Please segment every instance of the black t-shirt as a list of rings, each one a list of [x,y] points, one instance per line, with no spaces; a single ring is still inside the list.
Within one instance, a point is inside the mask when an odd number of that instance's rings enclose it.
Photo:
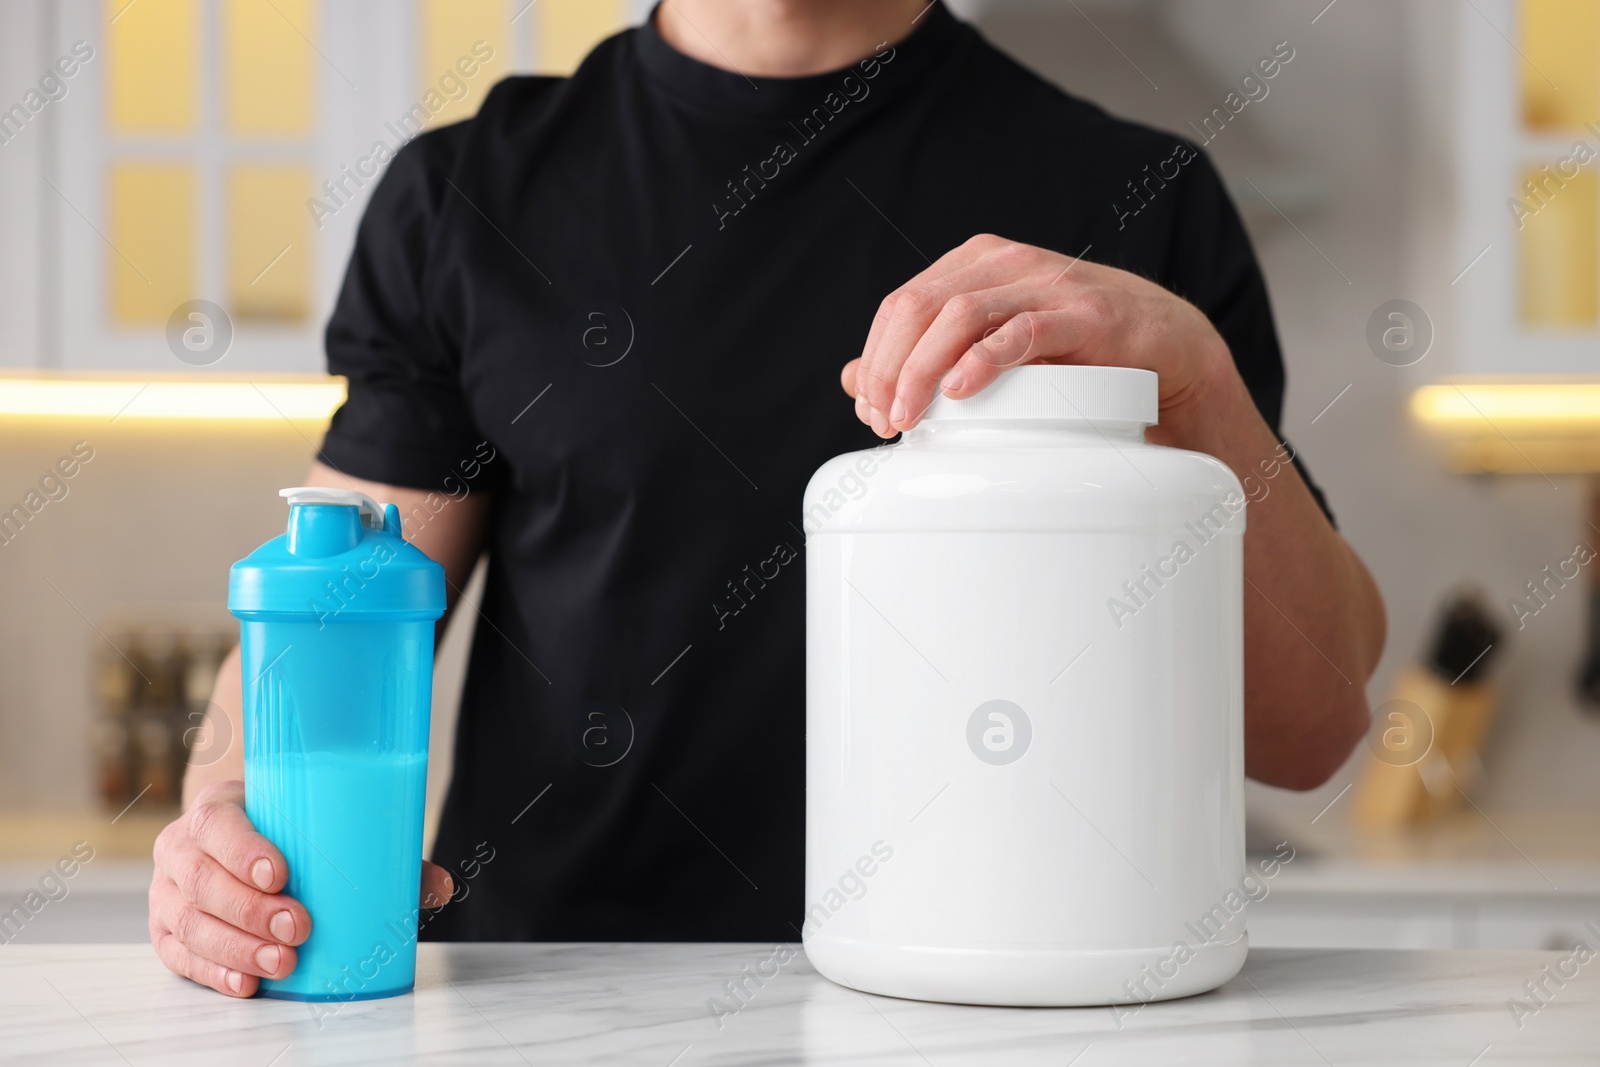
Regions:
[[[647,25],[604,41],[570,78],[517,77],[497,84],[473,120],[422,134],[398,153],[372,197],[327,335],[329,370],[350,380],[323,447],[323,460],[352,476],[435,491],[438,504],[467,492],[493,492],[487,581],[462,700],[453,775],[433,856],[468,883],[467,895],[426,923],[424,937],[488,940],[794,940],[801,917],[804,834],[804,592],[801,490],[826,458],[879,443],[839,387],[839,368],[860,351],[880,299],[947,250],[984,231],[1138,272],[1197,304],[1220,329],[1266,422],[1278,424],[1284,372],[1263,280],[1237,215],[1209,161],[1179,138],[1115,119],[1043,82],[935,5],[906,40],[842,72],[792,79],[747,78],[677,54]]]

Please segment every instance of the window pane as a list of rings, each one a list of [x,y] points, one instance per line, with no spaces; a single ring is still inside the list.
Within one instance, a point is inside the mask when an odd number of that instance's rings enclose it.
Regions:
[[[195,217],[196,181],[192,167],[181,164],[120,164],[109,171],[109,223],[107,237],[114,249],[106,256],[111,268],[111,315],[115,324],[163,324],[179,304],[196,297],[195,272],[197,230]]]
[[[1521,0],[1519,7],[1519,33],[1524,60],[1519,63],[1522,87],[1523,123],[1531,130],[1577,129],[1600,114],[1600,3],[1595,0]]]
[[[423,0],[421,95],[417,103],[426,113],[426,117],[413,109],[416,124],[440,125],[473,115],[492,84],[509,72],[508,40],[511,11],[506,0]]]
[[[311,219],[306,204],[312,194],[313,178],[308,168],[266,164],[234,167],[227,176],[227,271],[230,315],[241,321],[303,322],[310,316],[312,237]]]
[[[106,0],[103,10],[109,25],[108,119],[111,129],[120,133],[180,133],[192,130],[196,125],[199,0]]]
[[[1600,177],[1589,167],[1566,179],[1552,176],[1553,168],[1527,170],[1519,202],[1528,209],[1520,218],[1520,300],[1522,320],[1529,325],[1565,327],[1594,325],[1600,315]]]
[[[227,0],[222,15],[224,42],[225,114],[227,126],[234,133],[309,134],[313,129],[314,45],[316,38],[315,5],[313,0]]]
[[[532,10],[536,16],[536,69],[542,73],[563,75],[570,74],[598,42],[624,28],[628,22],[623,0],[540,0]]]

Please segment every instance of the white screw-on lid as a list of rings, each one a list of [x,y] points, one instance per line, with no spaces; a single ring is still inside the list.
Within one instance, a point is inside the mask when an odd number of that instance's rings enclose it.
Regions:
[[[928,420],[1008,420],[1037,419],[1121,422],[1154,425],[1158,424],[1158,377],[1155,372],[1134,368],[1035,364],[1004,370],[997,380],[972,397],[957,400],[938,394],[924,416]]]

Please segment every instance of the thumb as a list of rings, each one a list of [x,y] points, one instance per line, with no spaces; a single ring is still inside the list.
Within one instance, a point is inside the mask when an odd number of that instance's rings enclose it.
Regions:
[[[447,869],[425,860],[421,865],[420,900],[423,907],[431,909],[441,908],[450,901],[454,890],[453,880]]]

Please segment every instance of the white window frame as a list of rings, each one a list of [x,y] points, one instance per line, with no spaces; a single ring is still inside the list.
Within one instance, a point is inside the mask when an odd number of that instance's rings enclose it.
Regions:
[[[346,145],[370,142],[381,128],[386,108],[397,114],[407,93],[416,93],[415,62],[394,63],[394,58],[414,56],[416,17],[396,18],[396,5],[372,0],[320,0],[316,44],[343,76],[319,55],[313,61],[315,126],[307,140],[225,136],[221,129],[220,0],[202,0],[198,130],[181,136],[114,137],[106,124],[107,51],[103,4],[96,0],[62,0],[56,20],[56,54],[65,53],[78,38],[93,44],[96,58],[82,67],[60,114],[59,156],[53,177],[61,207],[56,278],[61,368],[71,370],[195,372],[168,349],[164,327],[119,325],[110,316],[110,276],[117,253],[109,246],[107,175],[115,163],[168,159],[190,161],[196,168],[198,203],[195,299],[206,299],[228,308],[224,188],[229,164],[254,160],[304,162],[317,184],[353,158]],[[320,335],[334,300],[370,184],[359,192],[359,200],[323,222],[312,263],[312,291],[308,317],[300,325],[235,321],[231,351],[205,371],[314,373],[325,369]]]
[[[1531,328],[1519,321],[1519,233],[1506,202],[1517,194],[1523,169],[1570,155],[1573,141],[1580,138],[1599,149],[1592,134],[1539,135],[1524,131],[1521,119],[1520,68],[1524,60],[1509,42],[1517,39],[1517,0],[1476,0],[1484,19],[1469,11],[1458,16],[1455,188],[1457,192],[1455,262],[1466,266],[1488,247],[1488,252],[1454,285],[1459,336],[1454,370],[1471,375],[1543,374],[1567,376],[1600,372],[1600,325],[1569,328]],[[1448,185],[1441,175],[1441,196]]]
[[[109,299],[112,264],[118,255],[108,244],[108,167],[118,161],[182,159],[195,163],[198,192],[196,298],[227,306],[224,187],[228,163],[248,160],[305,162],[317,187],[368,153],[376,140],[396,147],[389,125],[420,102],[424,84],[443,73],[422,71],[421,0],[319,0],[314,62],[316,127],[308,139],[292,143],[224,134],[221,129],[220,0],[202,0],[199,123],[193,134],[128,138],[113,136],[106,123],[107,35],[103,0],[0,0],[0,69],[13,73],[0,84],[0,100],[19,98],[46,68],[81,38],[93,46],[96,55],[68,81],[68,95],[37,114],[22,137],[0,148],[0,238],[6,251],[0,275],[0,368],[186,374],[320,373],[325,369],[322,335],[346,267],[358,222],[375,181],[370,181],[316,231],[310,310],[304,324],[234,322],[233,346],[217,364],[201,369],[178,360],[168,348],[163,324],[133,326],[111,322]],[[531,69],[534,53],[529,0],[504,0],[511,26],[510,47],[481,75],[491,82]],[[626,9],[637,23],[651,8],[651,0],[627,0]]]

